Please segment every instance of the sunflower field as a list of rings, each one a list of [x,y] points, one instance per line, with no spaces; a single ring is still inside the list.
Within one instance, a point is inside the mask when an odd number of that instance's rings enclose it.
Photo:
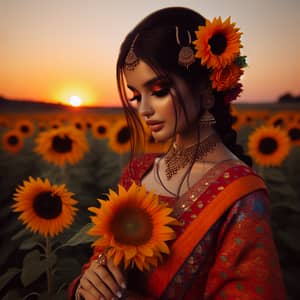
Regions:
[[[97,205],[97,199],[105,199],[108,195],[108,190],[116,188],[123,169],[129,159],[130,143],[130,132],[121,108],[109,109],[101,108],[89,109],[78,108],[67,110],[0,111],[0,202],[1,206],[0,217],[1,222],[0,235],[0,298],[5,300],[18,299],[66,299],[68,284],[80,273],[82,264],[87,261],[92,252],[91,244],[95,239],[85,233],[90,230],[91,214],[87,208]],[[234,127],[238,134],[238,142],[252,158],[254,168],[265,180],[269,188],[272,229],[279,255],[289,299],[300,299],[300,287],[296,279],[300,277],[300,244],[299,240],[300,214],[300,106],[296,104],[268,104],[264,105],[233,105]],[[164,151],[168,145],[154,144],[150,137],[146,145],[147,152],[157,152]]]

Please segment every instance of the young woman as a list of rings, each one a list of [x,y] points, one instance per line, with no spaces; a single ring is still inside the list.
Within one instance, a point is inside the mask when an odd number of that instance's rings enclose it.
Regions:
[[[132,131],[132,158],[122,175],[120,183],[128,189],[133,180],[150,191],[155,191],[163,201],[174,209],[173,214],[183,225],[176,229],[176,240],[169,242],[171,254],[156,268],[148,272],[130,271],[126,276],[120,267],[116,266],[101,253],[102,249],[95,248],[94,254],[89,263],[84,266],[82,274],[70,285],[70,299],[74,297],[86,299],[238,299],[285,299],[285,295],[281,273],[269,223],[268,196],[264,182],[251,168],[251,159],[243,153],[243,149],[236,142],[236,132],[231,128],[230,101],[235,99],[241,90],[239,80],[245,66],[245,58],[240,55],[240,32],[229,20],[215,19],[211,22],[190,9],[176,7],[163,9],[153,13],[140,22],[128,35],[122,44],[117,64],[117,80],[122,102]],[[157,143],[172,140],[171,146],[166,153],[158,154],[135,155],[143,144],[142,133],[145,124]]]

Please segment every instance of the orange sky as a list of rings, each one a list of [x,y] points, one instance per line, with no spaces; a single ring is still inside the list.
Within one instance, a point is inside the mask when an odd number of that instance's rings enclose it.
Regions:
[[[185,1],[136,1],[130,0],[122,2],[114,0],[108,1],[90,0],[86,2],[78,0],[28,0],[24,1],[14,0],[0,0],[0,95],[9,98],[29,99],[67,103],[72,94],[81,97],[84,105],[113,106],[120,104],[115,83],[115,64],[119,46],[127,32],[144,16],[157,9],[168,6],[186,6],[198,11],[210,19],[216,16],[225,18],[231,14],[232,21],[236,22],[243,32],[242,41],[244,45],[241,53],[248,56],[248,66],[242,80],[244,91],[239,101],[273,101],[286,92],[296,95],[300,95],[300,0],[263,0],[241,1],[235,0]]]

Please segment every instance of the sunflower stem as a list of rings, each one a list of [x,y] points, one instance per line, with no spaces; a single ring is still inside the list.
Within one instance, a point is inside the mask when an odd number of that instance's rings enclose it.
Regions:
[[[258,168],[258,170],[257,170],[259,175],[263,178],[264,178],[264,167],[260,165]]]
[[[51,298],[52,288],[52,279],[51,264],[50,260],[51,250],[51,241],[48,235],[46,238],[46,249],[45,254],[47,266],[47,271],[46,269],[47,275],[47,288],[49,300]]]

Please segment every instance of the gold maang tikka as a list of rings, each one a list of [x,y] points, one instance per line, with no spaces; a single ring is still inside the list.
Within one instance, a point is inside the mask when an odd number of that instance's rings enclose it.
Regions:
[[[178,26],[175,27],[176,33],[176,41],[177,43],[181,48],[178,55],[178,64],[184,66],[188,69],[189,66],[195,62],[194,52],[190,46],[191,42],[191,35],[189,31],[187,29],[188,41],[188,45],[186,46],[182,46],[180,41],[179,38],[179,30]]]
[[[130,47],[129,51],[125,59],[125,68],[130,71],[134,70],[136,66],[137,66],[139,62],[139,58],[137,56],[134,51],[134,46],[139,34],[137,34],[133,40]]]

